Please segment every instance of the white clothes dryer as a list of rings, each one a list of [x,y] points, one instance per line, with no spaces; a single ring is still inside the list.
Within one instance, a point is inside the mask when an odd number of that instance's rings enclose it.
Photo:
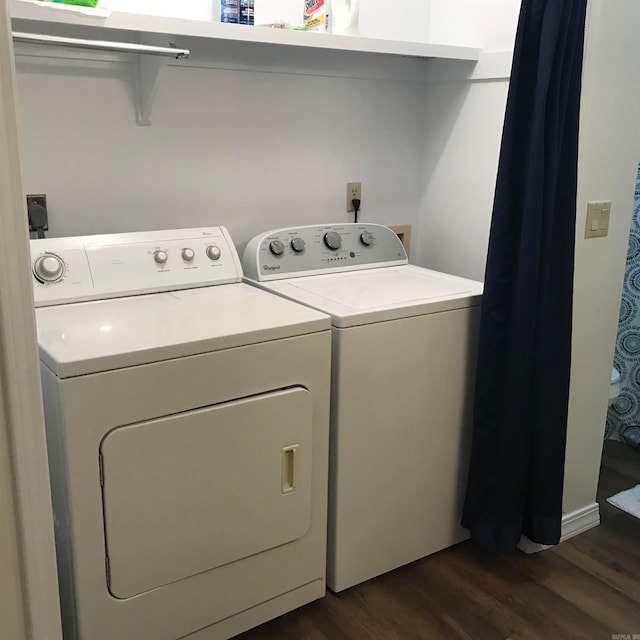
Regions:
[[[37,321],[65,640],[209,640],[229,637],[325,594],[327,475],[331,322],[326,315],[241,283],[241,266],[234,246],[224,227],[199,229],[31,240]]]
[[[402,244],[392,230],[376,224],[352,224],[307,226],[270,231],[253,238],[244,251],[243,266],[247,280],[262,288],[332,315],[333,335],[328,556],[327,579],[330,589],[339,591],[461,541],[468,535],[460,526],[470,444],[470,423],[482,284],[410,265]]]

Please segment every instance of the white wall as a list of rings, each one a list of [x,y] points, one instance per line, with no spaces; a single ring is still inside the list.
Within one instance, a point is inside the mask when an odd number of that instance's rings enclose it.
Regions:
[[[424,169],[417,262],[424,266],[479,280],[483,279],[497,167],[509,80],[510,64],[521,0],[434,0],[431,4],[431,36],[436,42],[451,42],[458,36],[483,48],[480,64],[487,72],[466,77],[448,68],[435,68],[427,87],[425,107]]]
[[[21,182],[15,94],[15,79],[10,21],[7,2],[0,0],[0,226],[2,230],[0,234],[0,639],[9,640],[60,640],[61,634],[53,523],[38,361],[31,278],[29,272],[28,238],[23,217],[25,209]]]
[[[363,185],[363,218],[372,222],[417,224],[420,189],[421,143],[416,133],[423,130],[423,84],[402,81],[357,79],[250,71],[245,72],[172,66],[162,72],[151,127],[135,126],[128,66],[121,64],[98,64],[86,71],[76,63],[54,64],[24,56],[18,57],[18,80],[24,183],[28,193],[47,193],[52,236],[225,224],[240,245],[257,233],[277,226],[351,220],[353,215],[346,213],[346,181],[360,180]]]
[[[359,0],[359,33],[364,36],[414,41],[426,40],[429,36],[430,24],[429,16],[431,2],[427,0],[392,0],[392,6],[388,0]],[[219,0],[182,0],[178,3],[174,0],[100,0],[99,7],[117,11],[176,17],[198,20],[218,20],[220,11]],[[255,25],[269,24],[275,21],[283,21],[291,27],[301,26],[303,20],[303,0],[261,0],[255,4]],[[332,24],[336,23],[336,12],[341,8],[345,11],[344,0],[334,0],[328,3],[329,14],[333,14]],[[454,39],[457,44],[461,39]]]
[[[640,61],[640,40],[637,36],[640,25],[640,4],[635,0],[589,0],[582,98],[575,270],[573,353],[565,482],[565,511],[571,511],[593,501],[597,487],[606,413],[610,370],[613,359],[638,160],[640,156],[640,83],[637,78]],[[612,211],[608,237],[584,240],[587,204],[588,200],[612,200]]]
[[[474,279],[483,280],[497,166],[508,84],[508,80],[469,82],[441,82],[428,84],[425,110],[426,122],[425,130],[436,134],[426,137],[423,181],[424,189],[421,205],[417,262],[423,266]]]
[[[220,20],[220,0],[182,0],[178,2],[174,0],[100,0],[99,8],[107,8],[113,11],[137,13],[148,15],[168,16],[196,20]],[[278,20],[283,20],[292,26],[299,26],[303,21],[303,3],[299,0],[271,0],[256,3],[255,24],[266,24]]]
[[[512,48],[520,6],[520,0],[430,0],[430,11],[429,39],[434,42],[447,43],[466,42],[480,46],[486,51],[500,51]]]
[[[584,61],[580,143],[572,373],[569,410],[564,509],[567,513],[594,503],[598,481],[611,365],[613,356],[637,164],[640,153],[640,83],[636,82],[640,48],[637,32],[640,27],[640,4],[633,0],[606,1],[590,0]],[[422,265],[478,279],[483,277],[501,134],[508,84],[507,78],[499,79],[499,69],[494,80],[464,80],[432,83],[427,86],[425,134],[425,176],[420,218],[417,261]],[[583,239],[587,200],[611,200],[613,204],[611,225],[608,238]],[[507,40],[504,31],[497,33],[488,29],[482,35],[490,41],[489,48],[501,48]],[[514,13],[504,4],[504,19],[497,22],[515,27]],[[437,19],[436,2],[432,4],[432,18]],[[440,33],[446,34],[445,26],[450,23],[443,19]]]
[[[196,20],[206,20],[219,19],[219,4],[212,0],[181,0],[177,2],[173,0],[99,0],[99,7],[110,9],[114,11],[133,12],[149,15],[170,16]]]
[[[3,612],[0,616],[0,637],[19,640],[26,638],[25,620],[26,606],[23,600],[23,587],[21,573],[19,538],[17,519],[18,515],[15,497],[16,493],[12,474],[13,468],[9,443],[9,429],[4,417],[4,389],[0,379],[0,543],[0,574],[3,578],[0,582],[0,603]]]
[[[458,65],[455,76],[447,64],[432,64],[428,87],[408,81],[364,79],[280,72],[241,71],[169,67],[161,79],[151,128],[135,127],[128,67],[109,65],[85,72],[76,65],[47,67],[33,58],[18,58],[25,187],[29,192],[48,192],[53,236],[224,223],[241,246],[256,232],[275,226],[350,219],[344,211],[344,182],[362,180],[364,219],[377,222],[414,224],[414,262],[481,280],[483,273],[509,72],[509,54],[500,54],[513,43],[519,0],[435,1],[431,3],[432,31],[446,41],[452,14],[474,17],[465,28],[486,50],[481,62],[491,73],[469,78],[468,66]],[[578,235],[576,254],[574,346],[567,455],[565,507],[568,512],[594,501],[631,206],[633,175],[640,150],[636,62],[640,56],[634,35],[640,23],[640,5],[634,0],[590,0],[581,130]],[[582,240],[586,199],[612,199],[612,224],[608,239]]]

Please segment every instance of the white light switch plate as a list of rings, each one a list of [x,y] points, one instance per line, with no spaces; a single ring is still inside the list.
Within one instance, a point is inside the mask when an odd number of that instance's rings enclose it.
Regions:
[[[603,237],[608,235],[609,221],[610,217],[611,205],[611,201],[592,201],[588,203],[585,231],[585,238]]]

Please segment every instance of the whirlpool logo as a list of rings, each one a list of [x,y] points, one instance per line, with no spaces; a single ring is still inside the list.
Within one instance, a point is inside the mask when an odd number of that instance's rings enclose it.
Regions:
[[[266,271],[277,271],[281,269],[281,266],[277,265],[273,266],[264,264],[266,265],[263,265],[263,270]]]

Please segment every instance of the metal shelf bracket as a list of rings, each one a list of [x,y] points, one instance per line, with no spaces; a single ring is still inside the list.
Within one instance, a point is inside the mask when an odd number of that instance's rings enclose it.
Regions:
[[[151,114],[156,93],[158,76],[162,68],[167,65],[168,58],[181,60],[189,58],[191,52],[187,49],[179,49],[172,43],[166,47],[167,35],[140,33],[140,43],[129,43],[62,37],[49,35],[18,32],[12,32],[14,42],[45,45],[60,47],[107,51],[135,54],[136,100],[136,123],[140,126],[151,126]]]

